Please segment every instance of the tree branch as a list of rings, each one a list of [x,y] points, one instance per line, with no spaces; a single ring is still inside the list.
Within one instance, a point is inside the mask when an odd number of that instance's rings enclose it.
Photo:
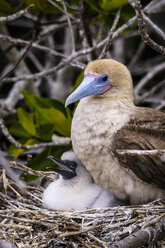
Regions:
[[[67,137],[66,138],[64,137],[55,136],[55,139],[54,137],[53,142],[42,143],[33,145],[23,145],[17,141],[15,139],[9,132],[5,125],[4,124],[3,120],[4,119],[0,118],[0,126],[3,134],[9,142],[15,145],[16,147],[24,149],[35,149],[48,147],[57,146],[65,146],[70,144],[71,139]]]
[[[163,240],[165,237],[165,220],[163,220],[159,223],[140,230],[130,235],[123,239],[118,242],[115,242],[112,246],[111,244],[110,248],[137,248],[143,246],[141,245],[146,245],[152,242],[158,241],[159,240]]]
[[[105,57],[107,52],[109,49],[112,43],[112,39],[113,37],[114,31],[118,23],[120,17],[121,9],[121,7],[117,12],[117,13],[114,20],[113,24],[109,32],[108,33],[108,39],[102,50],[101,55],[100,53],[99,59],[101,59]]]
[[[24,15],[31,10],[34,6],[34,4],[32,4],[23,10],[21,10],[17,12],[12,15],[5,17],[0,17],[0,22],[7,22],[12,21],[19,18]]]
[[[133,150],[125,149],[121,150],[120,149],[116,150],[117,153],[121,155],[126,155],[124,154],[135,156],[139,155],[137,156],[152,155],[159,155],[163,157],[163,160],[165,155],[165,150],[163,149],[146,150]]]
[[[149,72],[140,80],[134,90],[135,96],[138,97],[141,90],[147,83],[149,80],[153,78],[156,74],[165,69],[165,62],[161,62],[163,63],[159,64],[156,66],[151,67]]]
[[[150,38],[149,34],[147,33],[146,26],[144,20],[142,9],[141,2],[140,0],[129,0],[130,3],[135,10],[137,17],[139,29],[139,32],[143,41],[153,49],[159,53],[164,54],[165,54],[165,48],[162,46],[158,44]]]
[[[65,2],[66,1],[62,0],[63,8],[64,8],[64,12],[67,18],[69,28],[71,37],[72,47],[72,54],[76,53],[75,52],[75,43],[74,34],[71,22],[70,17],[67,11],[66,4],[65,6]]]

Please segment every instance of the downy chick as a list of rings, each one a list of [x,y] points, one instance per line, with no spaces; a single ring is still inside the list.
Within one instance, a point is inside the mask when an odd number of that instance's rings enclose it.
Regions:
[[[50,168],[58,173],[59,173],[59,178],[53,182],[49,184],[45,190],[42,198],[44,206],[50,209],[62,209],[69,210],[73,209],[78,210],[84,210],[87,208],[94,208],[101,207],[118,206],[124,203],[118,200],[110,193],[106,190],[95,184],[90,174],[83,165],[73,152],[65,152],[62,156],[62,160],[57,159],[52,156],[48,157],[57,164],[60,168]]]

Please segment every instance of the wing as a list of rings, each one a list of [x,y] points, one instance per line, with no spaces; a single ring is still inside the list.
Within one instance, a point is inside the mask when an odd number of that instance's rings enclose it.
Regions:
[[[130,117],[130,122],[126,125],[114,135],[112,145],[112,150],[120,165],[126,168],[131,170],[135,175],[143,181],[161,188],[165,189],[165,162],[160,155],[147,155],[143,156],[137,155],[138,156],[125,154],[120,156],[116,151],[118,149],[146,150],[159,149],[165,149],[165,113],[156,110],[145,108],[135,108],[134,116]]]

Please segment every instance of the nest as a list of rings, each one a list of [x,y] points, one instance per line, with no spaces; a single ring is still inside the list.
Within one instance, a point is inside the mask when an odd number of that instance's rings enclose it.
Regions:
[[[40,185],[34,186],[26,186],[26,190],[22,190],[15,182],[6,177],[4,170],[0,170],[0,182],[1,186],[0,199],[0,225],[1,229],[0,236],[0,240],[4,240],[13,243],[17,247],[45,247],[67,247],[71,248],[80,247],[94,248],[127,247],[148,247],[148,244],[154,242],[154,247],[164,247],[162,242],[157,240],[163,240],[165,236],[165,206],[158,200],[149,204],[134,206],[121,206],[108,208],[88,209],[84,211],[78,211],[48,210],[42,206],[42,197],[43,189]],[[36,172],[21,164],[11,163],[13,165],[27,173],[38,175],[47,179],[48,180],[52,180],[47,172]]]

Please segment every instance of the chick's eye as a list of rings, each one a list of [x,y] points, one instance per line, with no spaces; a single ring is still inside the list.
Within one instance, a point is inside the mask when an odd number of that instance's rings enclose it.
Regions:
[[[104,82],[107,81],[108,77],[107,75],[104,75],[102,79]]]

